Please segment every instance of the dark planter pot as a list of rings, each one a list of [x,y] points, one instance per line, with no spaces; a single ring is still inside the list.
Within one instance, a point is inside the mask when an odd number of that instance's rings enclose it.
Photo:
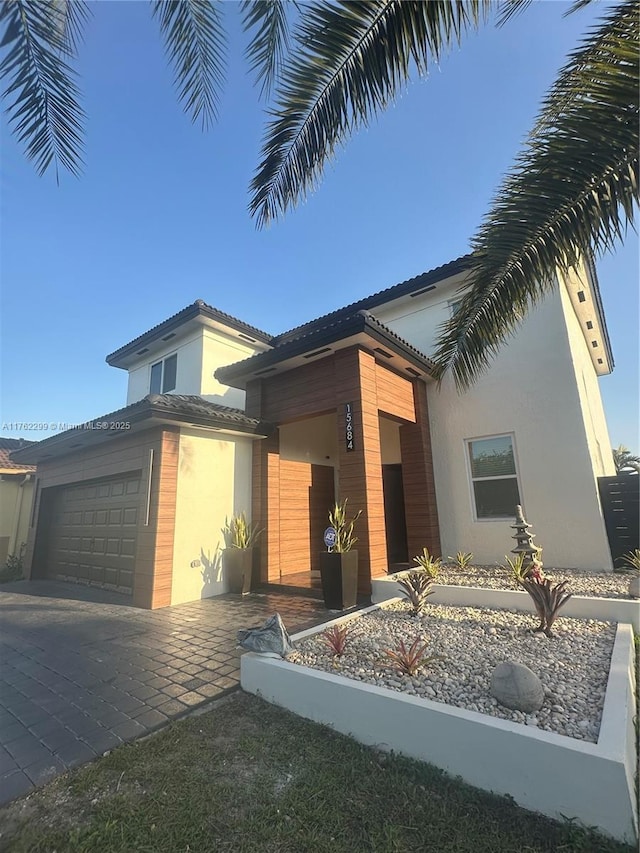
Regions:
[[[345,610],[356,606],[358,575],[358,553],[356,549],[345,553],[321,552],[320,557],[320,569],[324,601],[328,610]]]
[[[228,548],[224,550],[222,555],[223,567],[228,583],[229,592],[239,594],[247,594],[251,591],[252,573],[254,549],[248,549]]]

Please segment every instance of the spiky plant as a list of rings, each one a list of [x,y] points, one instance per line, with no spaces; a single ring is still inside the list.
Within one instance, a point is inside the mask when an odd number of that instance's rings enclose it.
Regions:
[[[456,566],[459,570],[464,571],[469,567],[473,558],[473,553],[458,551],[454,557],[449,557],[450,560],[454,562]]]
[[[428,596],[434,592],[433,587],[433,578],[425,571],[414,570],[405,575],[397,580],[400,589],[400,593],[410,602],[412,609],[412,614],[417,616],[424,608],[426,604]]]
[[[441,558],[433,557],[425,546],[421,555],[418,555],[413,558],[415,563],[417,563],[423,571],[427,573],[432,580],[436,579],[442,566],[442,562]]]
[[[348,500],[346,497],[341,504],[336,502],[333,509],[329,513],[328,518],[330,526],[334,528],[336,532],[336,540],[334,546],[329,549],[337,553],[342,553],[350,551],[358,540],[354,533],[354,527],[356,522],[362,514],[362,510],[359,510],[356,515],[349,520],[347,516],[347,506]]]
[[[231,519],[225,518],[225,524],[221,531],[223,535],[226,548],[234,548],[242,550],[246,550],[254,547],[263,530],[258,528],[258,525],[252,525],[247,521],[245,513],[243,512],[237,515],[233,515]]]
[[[620,561],[622,562],[632,570],[637,573],[640,573],[640,549],[635,549],[626,553],[620,557]]]
[[[394,649],[385,650],[385,654],[392,662],[393,666],[403,674],[414,675],[418,669],[431,663],[436,660],[444,660],[443,657],[437,654],[429,654],[427,645],[419,635],[408,648],[403,640],[400,640]]]
[[[348,641],[349,629],[349,625],[334,625],[322,632],[321,638],[330,649],[335,657],[340,658],[344,654]]]
[[[520,582],[523,587],[532,598],[540,623],[538,627],[534,629],[534,633],[543,632],[548,637],[554,636],[551,630],[560,610],[573,595],[565,592],[568,581],[560,582],[554,585],[551,580],[547,578],[540,580],[529,578]]]

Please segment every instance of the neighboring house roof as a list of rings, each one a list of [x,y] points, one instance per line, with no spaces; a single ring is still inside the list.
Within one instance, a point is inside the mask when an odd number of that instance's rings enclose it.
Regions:
[[[35,465],[30,465],[13,461],[10,456],[11,452],[34,444],[36,443],[21,438],[17,439],[9,438],[0,438],[0,474],[24,474],[34,472],[36,469]]]
[[[430,374],[434,366],[434,362],[363,309],[346,316],[329,315],[322,324],[320,320],[307,326],[301,327],[298,335],[279,344],[275,348],[230,365],[219,368],[215,371],[215,377],[221,382],[237,387],[244,387],[247,379],[274,372],[277,366],[300,357],[307,359],[326,354],[334,344],[362,335],[382,346],[374,349],[390,358],[395,354],[410,366],[404,368],[414,375]]]
[[[169,335],[188,321],[198,317],[203,317],[216,322],[231,329],[252,341],[258,341],[268,344],[272,336],[210,305],[199,299],[194,302],[169,318],[110,354],[106,358],[107,363],[114,366],[119,366],[117,362],[136,353],[150,344]]]
[[[83,448],[116,435],[126,435],[130,431],[114,425],[126,423],[133,429],[145,421],[153,420],[163,423],[172,423],[265,437],[271,430],[270,426],[246,415],[243,411],[213,403],[195,395],[183,395],[165,394],[161,395],[148,395],[140,401],[118,410],[104,415],[70,430],[54,435],[28,447],[19,448],[12,454],[12,458],[21,462],[36,462]]]
[[[297,338],[307,333],[360,311],[369,312],[373,309],[404,296],[417,295],[435,288],[438,282],[447,279],[464,272],[469,268],[471,255],[464,255],[448,263],[371,295],[271,338],[270,342],[273,346],[277,346],[293,338]]]

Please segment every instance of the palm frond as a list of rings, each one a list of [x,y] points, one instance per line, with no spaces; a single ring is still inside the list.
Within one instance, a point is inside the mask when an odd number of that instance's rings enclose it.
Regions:
[[[285,54],[289,47],[289,26],[287,16],[287,6],[293,5],[287,0],[241,0],[241,12],[245,31],[255,30],[246,51],[251,70],[256,76],[257,82],[261,84],[261,95],[268,95],[279,76]]]
[[[81,172],[82,164],[84,111],[79,103],[80,93],[76,83],[77,76],[69,61],[75,57],[75,48],[88,14],[87,6],[78,2],[7,0],[0,6],[0,24],[4,24],[1,47],[6,53],[0,64],[0,79],[9,83],[1,96],[8,101],[7,113],[8,121],[19,142],[24,144],[28,159],[32,160],[39,175],[44,174],[50,165],[61,166],[77,176]]]
[[[507,177],[472,244],[473,255],[469,289],[464,293],[459,310],[441,329],[435,356],[439,378],[451,368],[458,388],[467,388],[486,368],[508,338],[515,332],[527,311],[556,285],[557,270],[564,273],[586,254],[610,250],[632,224],[638,200],[638,0],[626,1],[610,12],[573,55],[545,100],[536,126],[513,171]]]
[[[502,0],[499,4],[497,24],[498,27],[502,27],[512,19],[523,12],[532,4],[533,0]]]
[[[224,82],[226,58],[226,40],[218,4],[212,0],[153,0],[153,16],[158,19],[161,32],[165,40],[166,52],[174,68],[176,85],[179,91],[179,97],[194,123],[200,121],[204,130],[217,120],[221,86]]]
[[[489,3],[485,0],[453,0],[449,2],[404,2],[399,0],[337,0],[331,3],[316,2],[306,8],[295,31],[296,46],[283,68],[276,95],[272,121],[268,124],[259,167],[251,185],[253,193],[249,208],[261,228],[305,196],[314,186],[339,143],[387,106],[414,69],[423,75],[453,43],[460,41],[465,31],[476,24]]]

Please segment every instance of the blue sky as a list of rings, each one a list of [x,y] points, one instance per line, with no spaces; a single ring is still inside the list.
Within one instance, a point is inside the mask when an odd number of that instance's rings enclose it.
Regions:
[[[230,41],[227,81],[219,124],[205,135],[181,112],[155,22],[146,3],[95,3],[79,65],[88,116],[85,174],[79,180],[63,174],[58,187],[52,174],[39,179],[2,122],[1,298],[2,322],[1,421],[79,423],[121,407],[126,399],[126,372],[107,367],[104,358],[109,353],[198,298],[274,334],[465,254],[504,172],[509,168],[560,65],[596,16],[598,3],[563,19],[564,3],[539,2],[500,31],[489,25],[469,38],[424,79],[409,85],[394,106],[341,150],[315,195],[268,230],[257,232],[247,213],[248,185],[258,161],[264,114],[243,59],[238,4],[224,4]],[[612,441],[638,449],[638,238],[631,231],[623,247],[596,262],[617,369],[600,382]],[[4,430],[1,434],[37,439],[51,433]]]

